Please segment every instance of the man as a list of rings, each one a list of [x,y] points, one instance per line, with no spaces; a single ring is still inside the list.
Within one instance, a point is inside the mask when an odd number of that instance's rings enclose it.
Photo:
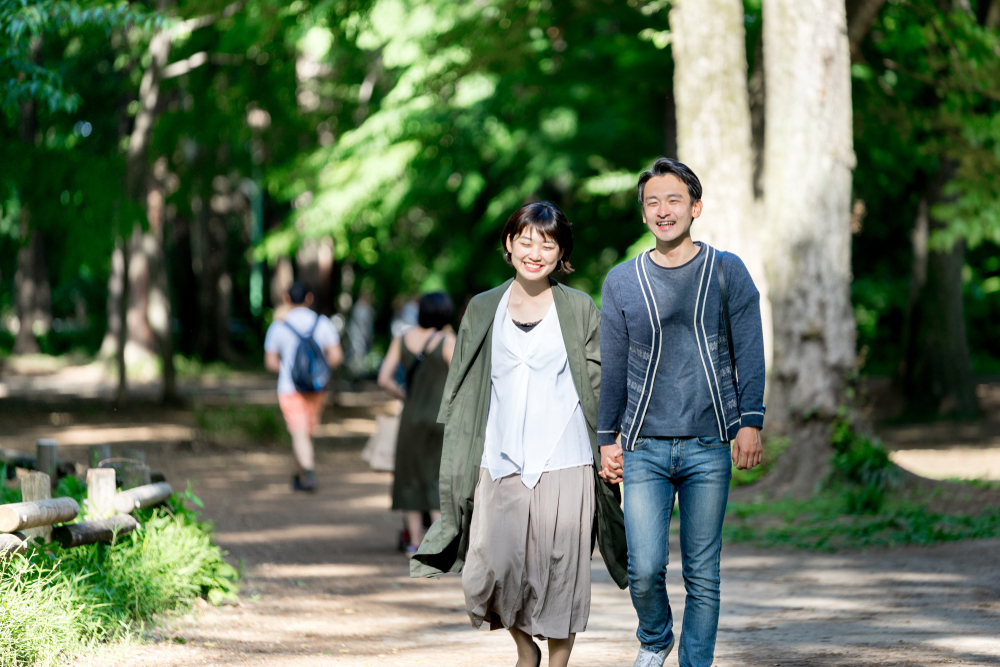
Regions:
[[[603,286],[601,341],[602,381],[598,418],[602,476],[608,482],[623,481],[630,595],[639,618],[638,636],[641,646],[634,667],[659,667],[674,646],[673,620],[665,587],[669,524],[676,492],[680,507],[680,542],[686,601],[679,651],[680,667],[710,667],[713,661],[719,611],[721,531],[733,465],[745,470],[761,463],[762,447],[759,433],[763,423],[764,356],[758,292],[740,258],[691,240],[691,224],[702,212],[700,181],[686,165],[663,157],[640,176],[638,185],[643,221],[656,238],[656,248],[611,270]],[[733,341],[729,344],[724,303],[728,308]],[[729,349],[734,349],[737,384],[733,376]],[[719,269],[729,299],[723,302]]]
[[[283,320],[273,322],[268,329],[264,342],[265,366],[269,371],[279,373],[277,390],[280,406],[292,439],[293,448],[298,470],[291,480],[294,491],[314,491],[316,487],[312,435],[321,418],[325,399],[325,391],[304,392],[297,390],[293,378],[292,368],[300,342],[305,338],[312,338],[320,348],[330,368],[335,368],[343,362],[343,354],[338,333],[328,317],[314,313],[309,307],[314,299],[303,282],[295,281],[283,297],[286,313]]]

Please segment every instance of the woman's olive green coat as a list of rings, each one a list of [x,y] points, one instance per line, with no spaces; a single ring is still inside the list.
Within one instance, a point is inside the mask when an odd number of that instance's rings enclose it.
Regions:
[[[440,478],[441,519],[432,526],[411,563],[411,577],[436,577],[446,572],[461,572],[468,546],[475,491],[483,452],[491,388],[491,332],[496,309],[512,280],[470,300],[461,324],[438,418],[445,426]],[[553,282],[553,295],[573,378],[586,420],[596,463],[601,461],[595,433],[600,385],[600,314],[589,295]],[[627,587],[627,555],[624,522],[617,485],[608,485],[596,475],[600,466],[595,464],[596,507],[593,530],[609,572],[621,589]]]

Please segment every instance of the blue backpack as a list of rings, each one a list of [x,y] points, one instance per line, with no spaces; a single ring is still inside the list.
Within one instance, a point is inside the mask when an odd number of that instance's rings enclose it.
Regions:
[[[312,328],[305,337],[287,323],[282,323],[300,339],[294,357],[291,372],[291,378],[297,391],[304,393],[315,393],[323,390],[329,382],[331,375],[331,370],[320,347],[313,338],[313,334],[319,322],[320,317],[318,314]]]

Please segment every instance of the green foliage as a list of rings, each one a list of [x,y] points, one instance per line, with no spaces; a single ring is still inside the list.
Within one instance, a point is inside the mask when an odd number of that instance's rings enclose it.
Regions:
[[[1000,536],[1000,509],[987,509],[977,516],[954,516],[927,512],[925,508],[906,503],[885,504],[878,514],[844,514],[845,499],[838,494],[825,492],[807,501],[786,500],[773,503],[731,504],[723,530],[725,539],[736,542],[750,542],[760,546],[781,546],[828,551],[865,547],[888,547],[902,545],[927,545],[967,539],[993,538]]]
[[[26,0],[0,0],[0,35],[2,54],[0,58],[0,111],[11,116],[17,112],[19,104],[30,100],[43,102],[51,112],[61,111],[70,112],[77,110],[81,100],[80,95],[65,88],[62,75],[54,68],[38,64],[37,50],[44,33],[96,27],[106,30],[132,25],[150,27],[163,23],[156,15],[123,2],[113,3],[86,1],[46,0],[39,3]]]
[[[216,604],[236,597],[238,572],[223,559],[224,553],[211,542],[212,525],[197,520],[197,513],[187,508],[185,502],[201,503],[188,489],[186,493],[172,496],[165,507],[140,511],[141,529],[120,538],[112,545],[91,545],[65,550],[51,544],[46,552],[35,550],[27,558],[17,557],[0,562],[0,665],[56,664],[85,650],[93,642],[126,639],[134,628],[162,612],[186,607],[199,595]]]
[[[834,450],[831,473],[822,490],[812,498],[802,501],[787,499],[775,502],[733,503],[728,508],[724,535],[728,540],[751,542],[765,546],[786,546],[833,551],[837,549],[908,544],[931,544],[957,540],[1000,536],[1000,509],[988,508],[977,516],[946,515],[930,512],[920,504],[894,497],[898,473],[880,442],[856,431],[845,418],[834,424],[831,440]]]
[[[631,194],[636,171],[664,149],[663,109],[671,83],[671,60],[658,36],[667,31],[666,14],[649,4],[642,8],[596,0],[551,6],[505,0],[472,4],[443,2],[408,3],[386,0],[331,30],[367,57],[377,87],[360,126],[346,125],[335,141],[304,158],[290,171],[271,173],[270,189],[296,204],[288,225],[266,237],[257,257],[272,259],[294,250],[305,238],[332,235],[338,259],[361,266],[389,295],[443,285],[459,296],[494,285],[510,273],[497,251],[498,234],[505,218],[522,202],[543,197],[567,207],[576,230],[571,285],[596,294],[605,274],[641,232]]]
[[[270,406],[248,405],[228,405],[226,406],[199,406],[195,408],[195,420],[199,429],[210,439],[222,443],[290,443],[287,428],[279,408]]]

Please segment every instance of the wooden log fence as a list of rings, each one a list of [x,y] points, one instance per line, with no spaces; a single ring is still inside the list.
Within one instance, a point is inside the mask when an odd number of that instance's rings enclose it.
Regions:
[[[22,502],[0,505],[0,558],[8,558],[15,554],[25,554],[38,540],[46,544],[56,541],[64,548],[109,542],[138,528],[140,523],[130,514],[137,510],[155,506],[167,500],[174,492],[161,473],[151,471],[145,463],[145,451],[127,449],[119,459],[112,458],[109,445],[92,446],[88,455],[87,486],[88,496],[83,503],[87,520],[69,524],[80,515],[81,509],[74,498],[50,498],[58,476],[75,473],[77,464],[58,460],[57,442],[47,439],[38,441],[37,457],[33,457],[19,452],[0,450],[0,462],[8,464],[8,472],[14,467],[40,471],[30,473],[21,480]],[[124,488],[120,491],[116,488],[119,480]],[[117,473],[113,463],[122,471]],[[159,480],[151,484],[151,477]]]

